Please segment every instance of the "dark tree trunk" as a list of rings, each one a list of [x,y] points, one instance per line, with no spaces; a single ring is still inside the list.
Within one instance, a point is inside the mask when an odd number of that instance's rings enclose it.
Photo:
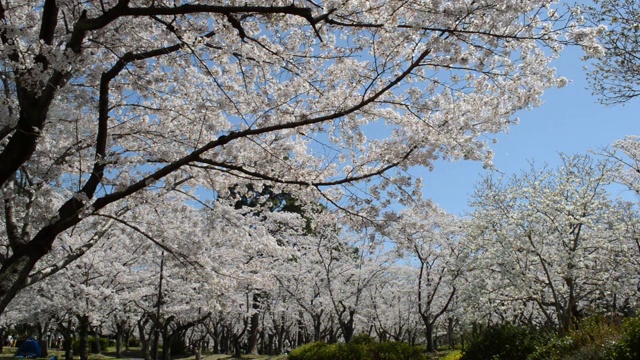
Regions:
[[[122,358],[122,348],[123,340],[125,329],[125,322],[123,321],[116,321],[116,332],[115,336],[116,344],[116,357],[118,358]]]
[[[296,322],[297,328],[297,334],[296,338],[295,347],[298,347],[304,344],[304,332],[303,334],[304,327],[303,318],[304,314],[303,314],[302,310],[300,310],[298,315],[297,324]]]
[[[448,344],[450,349],[453,349],[455,345],[455,338],[454,329],[455,321],[453,318],[449,318],[448,321],[447,332],[447,336]]]
[[[232,340],[233,352],[233,356],[236,358],[241,358],[242,353],[241,350],[241,346],[239,336],[235,334],[234,334],[231,336]]]
[[[141,345],[142,356],[144,360],[151,360],[151,356],[149,340],[146,334],[145,328],[149,321],[149,318],[145,316],[143,319],[138,320],[138,324],[139,338]]]
[[[274,342],[275,334],[274,334],[270,332],[268,335],[267,339],[267,351],[268,355],[274,355]]]
[[[171,358],[171,348],[176,336],[175,337],[175,333],[167,334],[169,329],[165,328],[162,333],[163,344],[161,360],[170,360]]]
[[[313,321],[314,333],[314,342],[318,342],[320,341],[321,333],[321,319],[322,313],[318,313],[320,314],[314,314],[312,317]]]
[[[248,346],[247,353],[253,355],[258,355],[258,335],[259,333],[260,311],[261,293],[254,293],[252,300],[252,306],[253,312],[250,319],[250,325],[248,337]]]
[[[349,343],[350,342],[355,330],[354,323],[355,310],[350,310],[349,312],[349,316],[347,320],[339,319],[339,323],[345,343]]]
[[[220,353],[224,354],[228,354],[230,349],[230,331],[229,327],[225,326],[223,326],[221,330],[220,345]]]
[[[284,342],[285,340],[285,329],[284,320],[285,322],[284,315],[281,320],[282,322],[278,325],[274,328],[276,328],[277,342],[277,352],[278,354],[282,354],[285,350]]]
[[[78,317],[79,322],[78,326],[79,342],[79,352],[80,360],[88,360],[89,351],[87,345],[88,341],[88,334],[89,320],[87,315],[83,315]]]
[[[61,327],[63,331],[63,347],[65,354],[64,356],[65,360],[73,360],[73,349],[72,342],[73,340],[72,335],[73,337],[72,330],[72,321],[69,319],[66,327],[62,326]]]
[[[38,335],[38,343],[40,344],[42,351],[42,357],[48,358],[49,341],[48,343],[49,324],[49,320],[48,322],[45,322],[44,326],[38,325],[39,334]]]
[[[221,332],[219,328],[218,329],[218,324],[213,324],[213,328],[210,334],[211,339],[212,337],[213,343],[213,348],[212,350],[214,354],[220,354],[221,352],[220,346],[221,338]]]
[[[95,353],[97,354],[101,354],[102,348],[101,350],[100,338],[100,334],[99,327],[95,326],[93,330],[94,330],[95,349],[96,350]]]

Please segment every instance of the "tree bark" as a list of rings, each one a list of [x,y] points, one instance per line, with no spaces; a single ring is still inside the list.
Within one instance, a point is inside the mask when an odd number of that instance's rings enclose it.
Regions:
[[[260,311],[261,293],[254,293],[252,299],[252,306],[253,312],[250,319],[250,326],[248,338],[248,346],[247,353],[253,355],[258,355],[258,340],[260,316]]]
[[[93,328],[94,332],[95,348],[96,351],[94,352],[97,354],[101,354],[102,352],[100,341],[100,334],[99,327],[97,326]]]
[[[79,322],[78,326],[79,340],[79,352],[80,360],[88,360],[89,353],[87,345],[88,334],[89,320],[87,315],[83,315],[78,317]]]
[[[124,321],[116,321],[116,332],[115,336],[116,344],[116,357],[118,358],[122,358],[122,349],[124,330],[125,324],[124,326]]]

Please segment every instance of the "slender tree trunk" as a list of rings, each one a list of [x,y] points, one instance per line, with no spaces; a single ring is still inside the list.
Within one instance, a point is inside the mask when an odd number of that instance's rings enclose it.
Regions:
[[[115,336],[116,344],[116,357],[118,358],[122,358],[122,347],[124,331],[124,321],[116,321],[116,332]]]
[[[79,340],[79,352],[80,360],[88,360],[89,351],[87,345],[88,334],[89,320],[87,315],[83,315],[78,317],[79,322],[78,326]]]
[[[217,324],[214,324],[214,326],[210,335],[213,341],[213,350],[212,350],[214,354],[219,354],[221,353],[220,344],[221,341],[220,337],[221,337],[220,331]]]
[[[131,327],[127,328],[125,324],[124,340],[123,338],[124,343],[125,351],[130,351],[130,341],[132,334],[133,336],[134,327]]]
[[[162,334],[163,344],[161,360],[170,360],[171,358],[171,350],[172,344],[175,339],[175,333],[168,334],[169,328],[168,330],[168,327],[163,329]]]
[[[73,341],[72,335],[73,335],[71,330],[72,328],[72,323],[71,319],[69,319],[66,327],[62,326],[64,342],[63,343],[63,347],[65,354],[64,358],[66,359],[64,360],[73,360],[73,352],[72,339]]]
[[[303,329],[304,327],[303,318],[304,315],[301,309],[298,314],[297,325],[297,333],[295,347],[298,347],[304,344],[304,338]]]
[[[258,339],[260,316],[260,309],[261,293],[254,293],[252,299],[252,306],[253,312],[250,319],[250,326],[248,338],[248,346],[247,353],[253,355],[258,355]]]
[[[146,325],[150,320],[146,317],[143,321],[143,319],[138,320],[139,341],[140,339],[142,355],[145,360],[151,360],[150,346],[148,338],[145,331]]]
[[[229,327],[223,325],[221,331],[220,349],[220,353],[224,354],[228,354],[230,349],[230,331]]]
[[[285,343],[285,329],[284,320],[285,322],[284,316],[283,316],[279,325],[274,328],[276,328],[277,342],[277,352],[278,354],[282,354],[285,350],[284,341]]]
[[[455,345],[455,341],[454,330],[455,321],[452,317],[448,319],[447,330],[447,336],[448,344],[450,349],[453,349]]]
[[[233,355],[236,358],[241,358],[241,346],[239,336],[235,334],[234,333],[231,337],[232,339],[232,343],[234,352]]]
[[[434,337],[434,327],[432,323],[428,323],[427,325],[426,323],[426,329],[425,333],[426,333],[427,348],[427,352],[435,352],[436,350],[433,337]]]
[[[42,349],[42,357],[48,358],[49,354],[48,355],[49,345],[49,336],[52,334],[49,334],[50,326],[49,320],[48,319],[46,323],[45,323],[43,328],[42,339],[39,339],[40,344]]]
[[[355,330],[354,325],[354,321],[355,311],[351,310],[349,310],[349,316],[347,320],[339,319],[339,324],[342,331],[343,336],[345,343],[349,343],[350,342],[352,337]]]
[[[94,326],[94,331],[95,349],[95,353],[97,354],[101,354],[102,348],[101,350],[100,337],[100,333],[99,328],[97,325],[95,328]]]
[[[201,360],[201,348],[200,344],[196,344],[194,354],[195,352],[195,360]]]
[[[321,314],[314,314],[312,317],[313,321],[314,333],[314,342],[318,342],[320,341],[321,333],[321,315],[323,314],[319,313]]]
[[[274,334],[271,332],[269,332],[268,337],[267,345],[268,349],[267,353],[269,354],[267,355],[274,355],[274,342],[275,334]]]

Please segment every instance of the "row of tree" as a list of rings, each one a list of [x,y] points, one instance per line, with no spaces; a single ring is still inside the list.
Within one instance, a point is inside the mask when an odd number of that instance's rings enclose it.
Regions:
[[[3,315],[4,324],[38,323],[41,335],[54,330],[69,341],[76,335],[85,340],[91,334],[109,334],[117,339],[118,354],[131,336],[140,340],[145,358],[154,358],[160,343],[164,360],[169,358],[172,342],[186,343],[192,351],[278,353],[310,341],[349,342],[355,334],[365,333],[382,340],[405,341],[435,350],[438,339],[441,345],[456,345],[477,326],[506,322],[554,328],[562,335],[576,327],[582,317],[598,312],[635,315],[639,291],[640,217],[635,203],[612,197],[613,183],[623,181],[638,184],[638,176],[619,160],[635,161],[625,149],[640,147],[638,138],[627,138],[604,156],[563,156],[560,168],[535,167],[511,178],[488,177],[478,184],[472,202],[473,212],[462,218],[448,214],[429,201],[415,200],[412,205],[362,229],[370,235],[355,231],[328,209],[315,207],[311,217],[288,195],[250,189],[233,205],[254,223],[249,231],[215,221],[229,210],[217,205],[212,209],[180,205],[185,200],[165,197],[129,213],[127,223],[110,222],[111,230],[83,256],[54,275],[25,289]],[[96,230],[77,228],[56,251],[71,252]],[[161,217],[164,225],[153,230]]]
[[[552,1],[273,1],[267,6],[260,0],[183,2],[136,0],[0,0],[0,170],[3,228],[0,234],[0,313],[6,324],[37,322],[42,330],[55,328],[68,340],[77,332],[83,345],[90,330],[124,336],[135,330],[146,356],[154,357],[159,344],[187,338],[195,350],[206,341],[216,350],[277,351],[312,339],[347,340],[362,330],[382,338],[425,341],[431,350],[439,333],[455,334],[473,323],[509,319],[550,325],[567,332],[588,308],[634,309],[634,206],[606,195],[610,179],[636,190],[635,173],[618,168],[621,161],[636,170],[637,142],[633,137],[617,144],[610,156],[620,162],[568,157],[558,174],[538,169],[510,180],[487,179],[475,195],[475,212],[460,220],[420,197],[420,182],[407,173],[412,166],[432,167],[436,158],[491,161],[486,135],[507,130],[516,112],[539,104],[545,89],[566,84],[549,65],[565,46],[581,45],[597,65],[592,75],[594,89],[612,102],[625,102],[637,95],[637,1],[599,0],[590,8],[563,8]]]

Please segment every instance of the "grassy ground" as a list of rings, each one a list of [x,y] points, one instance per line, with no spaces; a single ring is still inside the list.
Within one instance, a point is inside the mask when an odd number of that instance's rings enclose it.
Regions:
[[[458,360],[460,355],[459,351],[444,351],[429,355],[431,359]],[[89,360],[116,360],[115,353],[115,348],[109,348],[100,355],[90,354]],[[284,355],[273,356],[263,355],[256,356],[254,355],[246,355],[241,358],[243,359],[266,360],[286,360],[288,356]],[[230,355],[223,354],[209,355],[203,354],[201,357],[202,360],[228,360],[235,359]],[[13,356],[17,348],[5,347],[3,351],[0,355],[0,360],[16,360]],[[131,351],[123,353],[123,359],[140,359],[142,355],[140,351],[134,348]],[[53,356],[57,356],[58,360],[64,360],[64,352],[53,349],[49,349],[49,357]],[[174,359],[179,360],[194,360],[196,356],[175,356]],[[79,359],[79,356],[74,356],[74,360]]]
[[[117,359],[115,356],[115,348],[108,348],[102,355],[90,354],[89,360],[106,360]],[[241,358],[244,359],[269,360],[286,360],[286,355],[270,356],[265,355],[255,356],[246,355]],[[15,360],[14,355],[17,348],[8,347],[4,347],[3,351],[0,355],[0,360],[6,360],[10,359]],[[200,356],[202,360],[224,360],[233,359],[233,356],[221,354],[211,355],[204,355]],[[131,351],[123,353],[123,359],[137,359],[141,358],[141,353],[134,349]],[[64,352],[53,349],[49,349],[49,357],[53,356],[57,356],[59,360],[64,360]],[[188,360],[194,360],[196,356],[189,356],[185,357],[181,356],[177,356],[173,359]],[[74,360],[79,358],[79,356],[74,356]]]

